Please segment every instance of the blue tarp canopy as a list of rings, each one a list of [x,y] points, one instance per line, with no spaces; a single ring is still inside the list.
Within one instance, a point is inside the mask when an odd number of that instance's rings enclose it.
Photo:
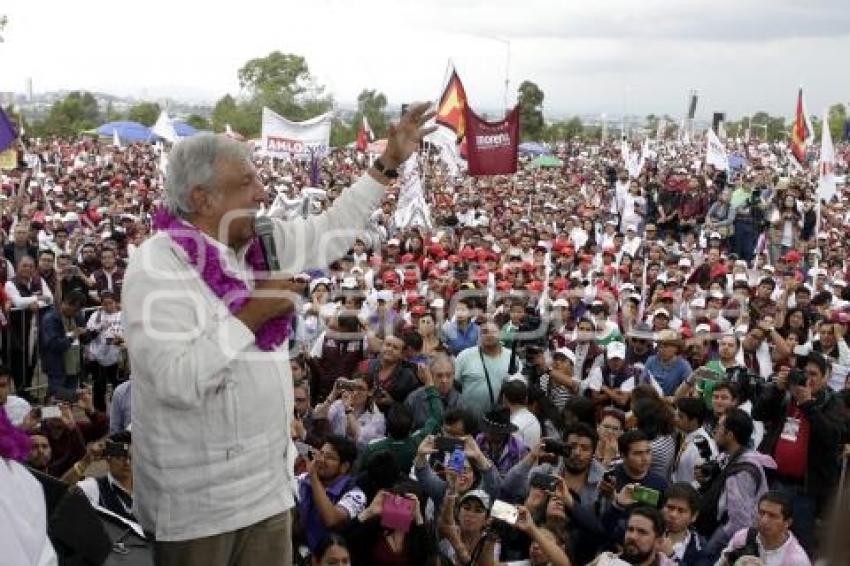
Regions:
[[[105,137],[112,137],[116,131],[121,142],[143,142],[150,141],[153,137],[150,129],[142,124],[130,121],[117,121],[104,124],[97,128],[97,135]]]
[[[537,156],[545,154],[549,154],[550,152],[545,146],[538,142],[525,142],[520,144],[518,149],[520,153],[528,155]]]
[[[193,136],[199,133],[197,129],[189,125],[184,122],[178,121],[173,121],[172,123],[177,134],[180,138]]]

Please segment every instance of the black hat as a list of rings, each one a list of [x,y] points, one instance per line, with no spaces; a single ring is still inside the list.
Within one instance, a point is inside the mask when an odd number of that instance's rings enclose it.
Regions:
[[[509,434],[518,430],[518,427],[510,422],[510,410],[505,407],[499,407],[488,412],[483,416],[482,423],[482,428],[484,432],[500,434]]]

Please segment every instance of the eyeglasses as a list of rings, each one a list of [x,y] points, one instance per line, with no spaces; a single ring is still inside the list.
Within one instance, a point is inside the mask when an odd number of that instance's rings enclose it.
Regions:
[[[610,432],[622,432],[622,428],[616,425],[612,425],[600,424],[599,427],[601,429]]]

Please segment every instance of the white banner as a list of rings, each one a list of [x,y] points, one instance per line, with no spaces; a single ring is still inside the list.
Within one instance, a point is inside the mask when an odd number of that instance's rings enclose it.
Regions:
[[[402,229],[417,225],[430,230],[432,226],[430,215],[430,208],[425,201],[419,169],[418,154],[414,152],[403,165],[401,177],[401,186],[395,212],[395,220],[396,226]]]
[[[332,113],[327,113],[302,122],[293,122],[280,116],[268,108],[264,107],[262,115],[262,150],[272,157],[283,158],[287,157],[310,158],[312,153],[320,156],[328,153],[330,134],[332,119]]]
[[[706,153],[706,163],[713,165],[718,169],[728,171],[729,169],[729,163],[725,148],[715,132],[711,129],[708,129],[706,137],[707,148]]]

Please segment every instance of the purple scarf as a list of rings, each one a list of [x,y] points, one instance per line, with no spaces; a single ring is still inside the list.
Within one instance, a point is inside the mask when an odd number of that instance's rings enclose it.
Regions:
[[[160,208],[154,213],[153,228],[167,233],[172,240],[185,251],[190,264],[216,296],[223,300],[226,295],[229,299],[228,308],[231,313],[236,314],[244,307],[250,296],[246,283],[226,270],[218,248],[212,245],[205,245],[200,231],[197,227],[176,217],[164,208]],[[278,316],[267,321],[255,331],[256,346],[263,351],[271,351],[275,349],[287,339],[291,328],[291,316]],[[265,261],[257,239],[253,239],[246,253],[246,260],[254,272],[267,271]],[[198,265],[202,260],[202,270]]]
[[[30,437],[23,431],[13,425],[9,420],[4,407],[0,406],[0,458],[25,462],[29,454],[30,444]]]

